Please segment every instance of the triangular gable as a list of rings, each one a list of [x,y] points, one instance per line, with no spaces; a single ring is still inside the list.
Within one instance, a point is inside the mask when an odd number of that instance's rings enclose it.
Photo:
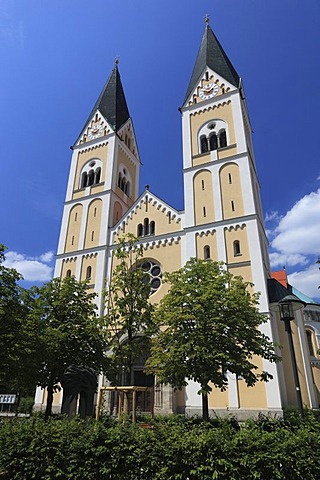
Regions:
[[[82,131],[80,135],[74,145],[74,146],[78,146],[97,139],[101,138],[113,132],[109,124],[99,111],[96,111],[88,121]]]
[[[150,233],[147,235],[143,235],[143,238],[150,238],[169,234],[171,235],[182,230],[182,224],[183,214],[182,214],[155,195],[146,189],[143,193],[119,221],[111,230],[111,241],[112,243],[120,236],[130,233],[138,237],[138,227],[140,224],[144,226],[145,219],[148,219],[149,225],[153,222],[155,222],[155,228],[154,233]]]

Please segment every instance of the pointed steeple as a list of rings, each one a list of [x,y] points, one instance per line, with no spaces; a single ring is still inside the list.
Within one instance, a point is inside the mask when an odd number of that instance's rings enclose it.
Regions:
[[[108,122],[113,130],[117,132],[120,128],[130,117],[121,80],[118,65],[118,60],[116,59],[114,67],[92,111],[89,116],[88,121],[90,121],[95,112],[98,110]]]
[[[205,68],[208,67],[236,87],[239,87],[240,78],[212,30],[208,23],[208,19],[206,16],[206,25],[197,57],[185,98],[184,103],[188,100],[189,96],[196,87]]]

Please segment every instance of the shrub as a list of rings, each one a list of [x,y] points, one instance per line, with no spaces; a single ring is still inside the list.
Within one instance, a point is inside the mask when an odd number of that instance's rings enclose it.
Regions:
[[[200,480],[214,479],[243,480],[255,479],[268,480],[288,479],[293,480],[314,480],[320,478],[320,459],[318,453],[320,442],[320,422],[310,413],[302,420],[292,413],[283,420],[264,417],[246,422],[240,426],[234,418],[207,422],[175,416],[164,418],[144,419],[144,424],[133,425],[127,421],[120,423],[107,417],[98,422],[84,422],[76,418],[70,422],[61,417],[53,418],[46,422],[39,414],[28,418],[3,419],[0,424],[0,480],[103,480],[107,479],[146,480]]]

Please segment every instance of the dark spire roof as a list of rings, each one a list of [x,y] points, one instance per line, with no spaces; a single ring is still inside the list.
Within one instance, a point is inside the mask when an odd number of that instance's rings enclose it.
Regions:
[[[115,66],[113,69],[110,76],[105,85],[88,119],[88,122],[98,109],[100,112],[108,122],[114,131],[117,132],[120,128],[130,117],[121,80],[117,60]]]
[[[240,82],[240,78],[213,32],[211,28],[207,23],[195,64],[184,102],[185,103],[198,83],[205,68],[208,67],[213,70],[222,77],[233,85],[238,88]]]

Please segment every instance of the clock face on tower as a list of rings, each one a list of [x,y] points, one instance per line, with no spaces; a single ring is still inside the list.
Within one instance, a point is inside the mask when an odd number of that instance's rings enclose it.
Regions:
[[[88,136],[89,140],[92,140],[97,138],[102,135],[103,131],[103,127],[101,124],[97,123],[98,124],[94,124],[88,131]]]
[[[201,88],[199,94],[200,98],[204,100],[214,97],[218,92],[219,91],[219,87],[217,84],[209,83]]]

